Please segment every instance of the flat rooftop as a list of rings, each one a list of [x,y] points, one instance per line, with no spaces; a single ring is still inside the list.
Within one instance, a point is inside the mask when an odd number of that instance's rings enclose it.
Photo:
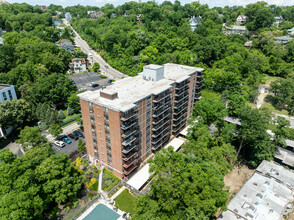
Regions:
[[[153,94],[156,95],[162,92],[171,88],[172,84],[176,82],[180,82],[188,78],[191,73],[203,71],[205,69],[194,67],[192,67],[175,64],[164,64],[164,78],[160,80],[156,81],[148,81],[143,79],[142,73],[135,77],[129,77],[118,81],[109,86],[103,90],[101,89],[97,91],[88,91],[78,95],[82,99],[98,104],[102,105],[115,110],[124,112],[136,106],[135,103]],[[101,97],[100,93],[101,91],[106,94],[113,95],[111,94],[118,93],[118,98],[112,99],[113,100],[103,97]],[[162,67],[162,66],[152,64],[147,66],[153,69],[158,69]]]
[[[278,147],[278,150],[277,148],[276,153],[274,157],[282,162],[282,164],[289,165],[287,166],[294,167],[294,153],[290,151],[280,147]]]
[[[229,209],[221,215],[219,219],[231,220],[238,219],[237,216],[240,216],[246,219],[278,220],[289,211],[292,207],[291,203],[293,199],[292,186],[294,179],[294,173],[282,166],[276,164],[272,161],[263,161],[256,170],[255,174],[248,180],[242,188],[229,203],[227,207]]]
[[[11,85],[4,84],[0,84],[0,90],[5,89],[10,87]]]

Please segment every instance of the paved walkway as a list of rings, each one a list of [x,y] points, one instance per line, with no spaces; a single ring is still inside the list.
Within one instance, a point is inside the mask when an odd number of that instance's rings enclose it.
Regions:
[[[74,123],[69,125],[63,128],[63,133],[62,131],[61,135],[67,135],[80,128],[80,125],[77,124],[77,122]],[[46,136],[46,138],[50,141],[48,142],[53,142],[55,138],[47,131],[43,131],[45,132],[42,132],[42,135]]]
[[[125,189],[127,188],[124,186],[114,194],[111,198],[111,200],[113,200]]]

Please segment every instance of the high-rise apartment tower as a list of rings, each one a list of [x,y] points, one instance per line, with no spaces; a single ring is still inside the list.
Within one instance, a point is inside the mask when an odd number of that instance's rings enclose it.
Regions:
[[[143,72],[135,77],[130,77],[117,81],[113,85],[94,91],[89,91],[79,94],[86,142],[87,152],[91,161],[97,165],[102,165],[120,178],[128,178],[134,173],[141,163],[153,153],[166,145],[173,136],[177,136],[182,129],[186,127],[189,117],[193,110],[194,103],[200,98],[202,75],[204,69],[174,64],[166,64],[162,66],[151,64],[143,68]]]

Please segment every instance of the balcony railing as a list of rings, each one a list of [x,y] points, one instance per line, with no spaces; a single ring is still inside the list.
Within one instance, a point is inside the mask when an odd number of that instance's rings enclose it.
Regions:
[[[159,124],[155,125],[152,129],[152,131],[157,131],[164,126],[167,126],[170,122],[170,120],[165,120],[163,121]]]
[[[170,129],[170,126],[168,126],[164,128],[160,131],[155,134],[155,132],[152,134],[152,138],[156,138],[157,137],[167,130]]]
[[[137,124],[137,121],[132,121],[134,122],[126,123],[122,124],[121,129],[126,130],[131,127]]]
[[[122,150],[123,153],[126,154],[128,153],[137,147],[139,146],[135,144],[136,145],[130,146],[132,147],[127,147]]]
[[[127,146],[134,142],[136,140],[137,140],[138,137],[134,136],[129,137],[126,141],[125,139],[122,144],[123,146]]]
[[[125,156],[122,157],[122,160],[127,161],[135,156],[139,155],[138,154],[138,152],[131,152]]]
[[[182,128],[186,125],[186,121],[180,121],[183,122],[178,124],[180,125],[178,125],[173,129],[173,133],[176,133],[182,129],[180,128]]]
[[[123,115],[121,118],[122,121],[126,121],[134,117],[137,117],[138,116],[138,112],[131,112],[133,113],[129,113],[128,115]]]
[[[166,92],[162,95],[155,96],[153,100],[154,103],[158,103],[159,102],[165,98],[167,98],[170,94],[169,90],[168,92]]]
[[[123,167],[126,168],[130,167],[130,166],[139,160],[135,159],[134,160],[126,162],[123,163]]]
[[[137,165],[133,165],[126,170],[125,169],[123,173],[126,175],[128,175],[137,168]]]
[[[166,112],[169,110],[170,110],[171,105],[165,105],[167,106],[162,106],[164,107],[160,110],[156,110],[153,114],[152,116],[155,117],[157,117]]]
[[[161,116],[154,119],[152,123],[153,124],[155,125],[162,121],[164,119],[168,117],[172,117],[170,115],[170,113],[165,113],[165,115],[161,115]]]
[[[130,136],[133,135],[137,132],[139,131],[136,129],[131,129],[129,130],[128,130],[121,135],[123,136],[121,137],[126,138]]]

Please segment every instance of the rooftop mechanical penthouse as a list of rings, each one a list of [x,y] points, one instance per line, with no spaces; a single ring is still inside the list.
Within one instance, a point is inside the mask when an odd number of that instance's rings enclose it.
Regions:
[[[204,69],[193,67],[174,64],[156,65],[151,64],[143,68],[143,72],[137,76],[123,79],[106,88],[95,91],[89,91],[79,94],[86,142],[87,152],[91,161],[97,165],[102,165],[120,178],[129,178],[136,170],[144,160],[167,144],[172,137],[178,135],[180,131],[186,127],[189,117],[193,110],[193,105],[200,97],[202,77],[202,73]]]

